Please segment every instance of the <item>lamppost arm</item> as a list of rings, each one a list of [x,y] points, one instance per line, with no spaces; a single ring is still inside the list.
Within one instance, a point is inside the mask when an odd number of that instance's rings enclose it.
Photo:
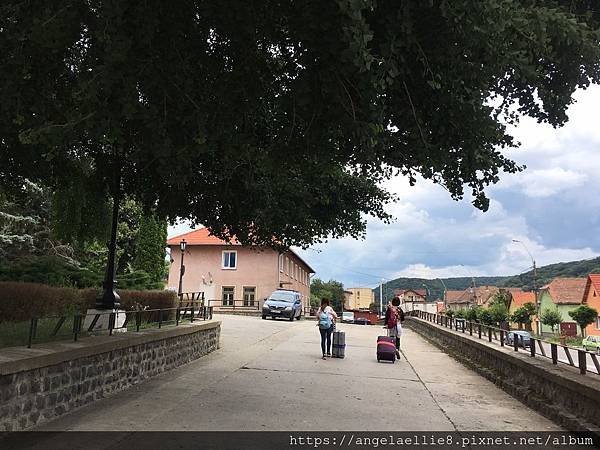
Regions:
[[[517,243],[521,244],[529,256],[531,260],[534,267],[535,267],[535,260],[531,253],[530,252],[527,247],[523,242],[519,240],[514,239],[511,241]]]

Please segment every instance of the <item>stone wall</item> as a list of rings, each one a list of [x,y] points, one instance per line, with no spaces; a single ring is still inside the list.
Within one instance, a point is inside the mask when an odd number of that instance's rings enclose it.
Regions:
[[[7,358],[6,352],[0,352],[0,432],[23,430],[52,419],[82,406],[120,391],[156,375],[187,363],[213,351],[219,347],[220,321],[182,325],[168,329],[136,333],[124,333],[117,336],[101,336],[83,339],[76,343],[58,343],[42,346],[36,346],[30,350],[21,350],[21,358]]]
[[[516,352],[510,348],[490,344],[486,341],[444,328],[411,316],[406,322],[407,326],[444,351],[450,354],[463,363],[536,411],[570,430],[597,431],[600,426],[600,376],[594,374],[580,375],[576,369],[562,365],[553,365],[550,359],[542,357],[531,358],[528,351]]]

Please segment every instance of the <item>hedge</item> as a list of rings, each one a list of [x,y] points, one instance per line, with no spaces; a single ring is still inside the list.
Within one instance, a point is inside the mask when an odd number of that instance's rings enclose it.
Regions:
[[[83,313],[89,308],[94,308],[96,296],[99,294],[99,290],[95,289],[58,288],[36,283],[10,282],[0,282],[0,322],[29,320],[30,318],[79,313]],[[129,310],[136,309],[138,305],[150,309],[157,309],[172,308],[176,306],[177,296],[175,292],[164,290],[148,290],[144,291],[132,290],[119,290],[118,292],[121,297],[121,309]]]

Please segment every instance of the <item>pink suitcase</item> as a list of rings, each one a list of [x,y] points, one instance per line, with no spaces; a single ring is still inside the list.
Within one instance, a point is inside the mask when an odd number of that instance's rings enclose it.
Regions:
[[[383,361],[390,361],[394,364],[396,359],[396,354],[395,337],[378,336],[377,341],[377,358],[378,362]]]

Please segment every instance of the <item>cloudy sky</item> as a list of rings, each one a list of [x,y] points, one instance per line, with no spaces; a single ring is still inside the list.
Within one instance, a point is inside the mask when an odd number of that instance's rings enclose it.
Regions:
[[[558,130],[524,118],[513,133],[522,144],[520,148],[511,150],[506,155],[528,168],[517,174],[504,174],[499,183],[487,190],[492,203],[485,214],[474,208],[467,197],[461,202],[454,202],[445,189],[421,179],[411,188],[403,177],[390,180],[385,187],[398,195],[399,201],[387,208],[396,218],[389,226],[369,217],[366,239],[361,241],[348,238],[333,240],[298,253],[315,269],[319,278],[341,280],[346,287],[377,285],[382,278],[391,279],[401,276],[430,278],[458,276],[511,275],[530,269],[531,260],[525,248],[532,254],[538,266],[557,262],[584,259],[600,255],[600,86],[576,93],[576,102],[569,110],[569,122]],[[189,230],[184,223],[169,230],[170,236]],[[511,242],[519,239],[523,244]]]

